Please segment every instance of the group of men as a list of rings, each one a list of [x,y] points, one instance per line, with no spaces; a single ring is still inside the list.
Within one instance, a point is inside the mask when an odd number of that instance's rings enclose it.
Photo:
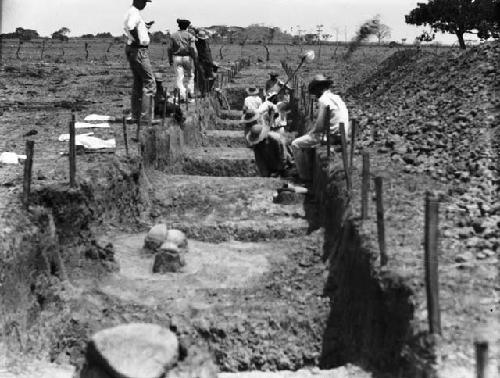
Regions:
[[[189,30],[191,21],[183,19],[177,19],[179,30],[171,35],[168,53],[169,64],[174,67],[176,74],[176,84],[182,102],[191,101],[195,95],[195,76],[197,79],[198,87],[203,93],[209,90],[213,82],[213,73],[216,68],[213,62],[208,40],[209,36],[205,30]],[[126,54],[134,79],[131,100],[131,116],[132,120],[147,119],[154,116],[151,111],[155,106],[150,102],[154,101],[157,86],[150,59],[148,50],[150,39],[148,31],[154,22],[144,22],[140,13],[151,0],[133,0],[132,5],[126,13],[124,23],[124,29],[127,37]],[[184,84],[186,78],[188,85]]]
[[[255,160],[259,173],[263,176],[271,176],[286,175],[287,169],[292,167],[294,159],[299,169],[297,158],[302,150],[314,148],[320,145],[327,132],[333,135],[334,143],[340,141],[340,125],[343,124],[347,136],[349,132],[349,117],[346,105],[339,95],[335,94],[331,89],[333,81],[321,74],[316,75],[308,86],[309,93],[317,98],[318,108],[317,118],[305,134],[293,140],[289,146],[285,132],[287,115],[290,108],[289,99],[289,90],[283,82],[279,81],[276,73],[270,73],[271,78],[266,83],[264,90],[265,102],[260,99],[258,89],[252,87],[247,90],[248,95],[245,99],[243,121],[245,125],[245,137],[249,146],[254,150]]]
[[[319,107],[317,119],[308,132],[288,144],[285,132],[287,124],[287,115],[290,110],[290,88],[278,79],[278,73],[272,72],[263,90],[264,101],[260,98],[258,87],[247,88],[242,122],[245,126],[245,137],[249,146],[254,149],[257,167],[262,176],[284,175],[301,149],[313,148],[320,144],[325,133],[338,134],[340,125],[344,123],[346,134],[349,133],[348,109],[342,99],[331,91],[332,80],[317,74],[308,86],[309,93],[317,98]],[[195,96],[195,72],[199,89],[203,92],[209,90],[213,79],[213,72],[217,67],[213,62],[208,41],[208,33],[202,30],[189,31],[190,20],[177,19],[179,30],[171,35],[171,43],[168,53],[170,65],[174,67],[176,74],[176,84],[182,101],[188,101]],[[152,117],[153,102],[157,87],[148,52],[150,40],[148,30],[154,22],[145,23],[140,14],[150,0],[133,0],[133,4],[126,13],[124,27],[127,38],[126,55],[134,78],[131,102],[132,113],[131,118],[135,120]],[[329,109],[329,122],[326,122],[327,109]],[[187,87],[183,84],[187,76]]]

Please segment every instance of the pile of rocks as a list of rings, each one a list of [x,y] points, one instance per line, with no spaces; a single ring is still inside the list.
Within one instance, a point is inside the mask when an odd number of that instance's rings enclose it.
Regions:
[[[381,154],[390,154],[391,160],[401,165],[404,172],[427,174],[437,181],[448,185],[448,211],[454,220],[456,228],[448,231],[448,236],[458,239],[467,239],[466,248],[479,259],[490,257],[500,252],[500,207],[497,202],[500,194],[497,136],[500,128],[497,118],[500,107],[500,99],[493,94],[499,90],[500,43],[496,41],[479,46],[463,52],[448,52],[437,55],[431,52],[413,51],[403,51],[388,59],[377,74],[350,91],[348,101],[356,116],[363,120],[361,142],[362,147],[373,147]]]
[[[152,269],[153,273],[171,273],[180,272],[183,266],[185,266],[185,255],[188,249],[188,241],[184,233],[181,231],[173,229],[168,229],[165,224],[157,224],[148,233],[145,238],[144,249],[148,252],[154,254],[154,263]]]
[[[196,347],[188,347],[180,343],[176,335],[169,330],[158,325],[145,323],[130,323],[103,330],[98,332],[92,336],[87,345],[86,360],[79,374],[79,378],[158,378],[167,376],[172,378],[193,377],[213,378],[217,377],[217,369],[210,354],[206,350]]]

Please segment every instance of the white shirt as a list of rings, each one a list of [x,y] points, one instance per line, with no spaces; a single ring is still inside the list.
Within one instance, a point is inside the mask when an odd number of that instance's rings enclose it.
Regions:
[[[139,44],[146,46],[150,44],[150,40],[147,28],[145,23],[140,14],[139,10],[132,5],[127,12],[125,16],[124,23],[124,29],[127,36],[127,44],[130,45],[135,41],[130,32],[131,30],[137,29],[138,36],[139,40]]]
[[[244,107],[247,109],[251,110],[258,111],[261,105],[262,105],[262,101],[260,97],[256,95],[251,95],[253,96],[247,96],[244,101]]]
[[[328,90],[323,93],[323,94],[318,101],[320,109],[320,113],[326,106],[330,106],[330,128],[331,132],[337,132],[339,129],[339,124],[344,123],[345,127],[346,135],[349,135],[349,121],[348,110],[343,100],[337,95]]]

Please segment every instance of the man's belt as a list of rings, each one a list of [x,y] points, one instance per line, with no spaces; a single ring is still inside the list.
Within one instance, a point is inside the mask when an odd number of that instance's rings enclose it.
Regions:
[[[180,56],[181,57],[190,56],[190,54],[173,54],[173,56]]]

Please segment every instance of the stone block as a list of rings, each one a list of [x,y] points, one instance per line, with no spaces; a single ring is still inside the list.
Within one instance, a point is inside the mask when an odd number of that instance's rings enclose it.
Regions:
[[[122,325],[97,332],[91,339],[88,344],[86,356],[86,363],[80,374],[80,378],[160,378],[177,363],[179,355],[179,345],[176,335],[169,330],[157,325],[142,323],[131,323]]]
[[[152,272],[155,273],[174,273],[179,272],[184,265],[185,265],[185,261],[180,249],[179,249],[177,245],[171,242],[167,241],[162,245],[157,253],[156,252]]]

